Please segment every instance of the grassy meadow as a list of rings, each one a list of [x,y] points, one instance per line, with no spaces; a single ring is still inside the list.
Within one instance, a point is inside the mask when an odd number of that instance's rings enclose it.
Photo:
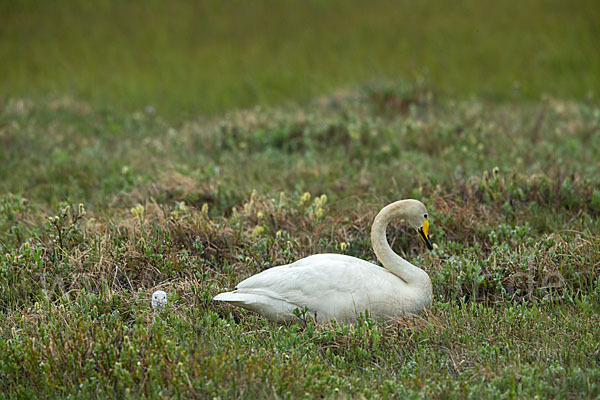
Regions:
[[[531,2],[527,11],[505,1],[486,6],[477,2],[378,2],[374,7],[338,2],[179,3],[102,1],[94,4],[61,0],[54,6],[28,1],[0,4],[0,68],[0,329],[0,398],[600,398],[600,123],[597,6],[592,2]],[[394,250],[431,275],[435,300],[426,313],[386,322],[365,316],[358,324],[316,324],[308,318],[289,325],[274,324],[252,313],[210,301],[214,295],[267,268],[321,252],[344,253],[377,263],[369,241],[370,224],[378,210],[392,200],[417,197],[428,206],[435,249],[429,253],[415,233],[399,221],[390,226],[387,237]],[[149,304],[152,292],[166,290],[169,304],[156,315]]]
[[[238,107],[252,107],[258,104],[279,106],[283,101],[305,101],[341,88],[383,79],[429,80],[441,93],[464,96],[476,95],[491,99],[516,99],[537,100],[543,92],[572,100],[600,94],[599,4],[594,0],[530,0],[526,4],[512,0],[495,1],[493,5],[476,0],[444,1],[378,0],[367,2],[357,0],[227,1],[93,1],[58,0],[50,2],[23,0],[0,2],[0,93],[8,97],[35,96],[46,97],[58,93],[92,101],[94,105],[110,105],[132,111],[151,105],[164,115],[194,117],[199,113],[218,113]]]

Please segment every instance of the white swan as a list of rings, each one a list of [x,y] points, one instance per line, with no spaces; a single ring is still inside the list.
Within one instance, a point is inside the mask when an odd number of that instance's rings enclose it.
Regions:
[[[418,200],[409,199],[397,201],[383,208],[374,219],[371,232],[371,239],[374,252],[385,268],[357,258],[338,254],[317,254],[299,260],[291,264],[274,267],[252,276],[238,284],[234,291],[218,294],[213,300],[222,301],[254,311],[274,321],[288,321],[295,318],[294,309],[307,309],[320,323],[335,319],[340,322],[352,322],[367,309],[371,317],[395,317],[408,313],[417,313],[432,303],[432,285],[427,273],[395,254],[386,240],[386,229],[391,219],[396,217],[403,218],[407,223],[416,228],[428,247],[432,249],[428,234],[429,225],[425,206]]]

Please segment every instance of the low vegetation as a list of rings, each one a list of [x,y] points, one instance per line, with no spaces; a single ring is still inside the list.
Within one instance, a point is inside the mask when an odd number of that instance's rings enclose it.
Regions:
[[[600,397],[600,109],[596,103],[574,102],[546,97],[535,103],[506,103],[440,98],[427,85],[398,82],[371,85],[319,99],[306,106],[233,111],[222,116],[173,124],[151,111],[129,113],[96,107],[68,97],[51,100],[10,99],[2,102],[0,110],[0,374],[0,397],[100,397],[345,398],[497,398]],[[394,249],[431,274],[435,300],[426,313],[393,321],[375,321],[367,315],[356,325],[316,324],[308,318],[282,327],[248,312],[210,301],[216,293],[261,270],[319,252],[345,253],[375,262],[368,237],[373,216],[386,203],[406,197],[420,198],[429,208],[435,250],[428,253],[416,235],[399,221],[387,231]],[[150,306],[150,295],[158,288],[168,293],[167,309],[155,314]]]

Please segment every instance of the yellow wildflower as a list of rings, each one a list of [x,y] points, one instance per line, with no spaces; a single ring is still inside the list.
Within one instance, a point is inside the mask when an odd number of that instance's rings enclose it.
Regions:
[[[301,197],[300,199],[302,204],[306,203],[310,201],[311,195],[309,192],[305,192]]]
[[[265,229],[263,226],[259,225],[258,225],[253,229],[252,234],[252,236],[260,236],[265,233]]]
[[[145,209],[144,206],[139,203],[136,206],[131,208],[130,210],[131,214],[135,217],[142,217],[144,213]]]
[[[322,218],[324,214],[324,213],[323,209],[319,207],[315,211],[315,218],[318,219]]]

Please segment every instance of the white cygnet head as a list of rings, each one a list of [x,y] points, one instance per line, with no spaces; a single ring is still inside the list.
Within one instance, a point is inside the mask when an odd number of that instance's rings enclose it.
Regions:
[[[155,291],[152,295],[152,307],[156,312],[157,308],[159,309],[164,308],[167,303],[167,293],[161,290],[157,290],[159,291]]]

